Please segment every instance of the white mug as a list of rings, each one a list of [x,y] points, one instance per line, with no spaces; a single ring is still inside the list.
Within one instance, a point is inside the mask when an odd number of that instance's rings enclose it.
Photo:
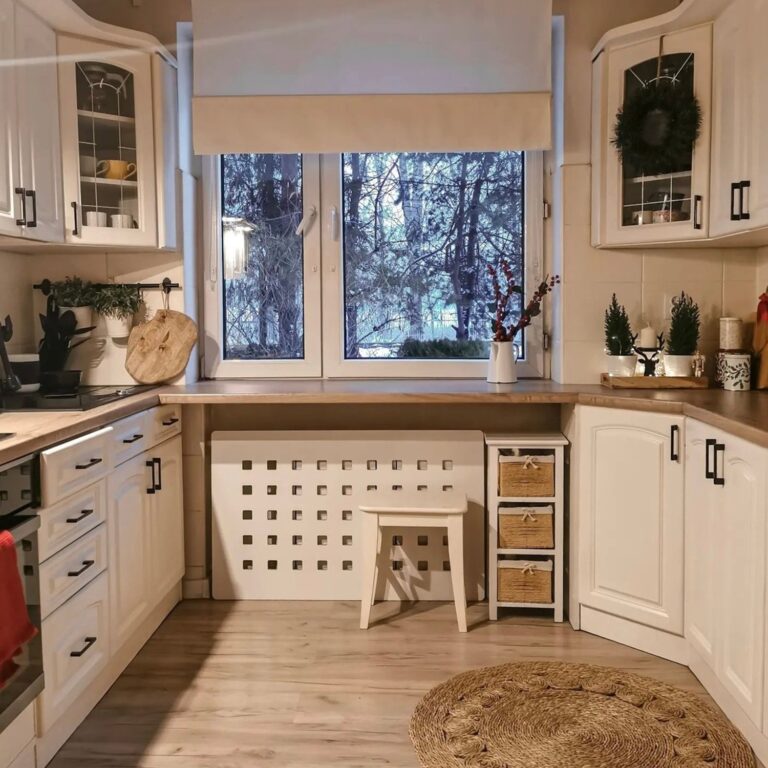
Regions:
[[[96,159],[91,155],[80,155],[80,172],[82,176],[93,177],[96,175]]]
[[[111,223],[112,228],[133,228],[133,217],[129,214],[112,214],[110,217]]]
[[[107,227],[107,215],[105,212],[91,211],[86,211],[86,225],[94,227]]]

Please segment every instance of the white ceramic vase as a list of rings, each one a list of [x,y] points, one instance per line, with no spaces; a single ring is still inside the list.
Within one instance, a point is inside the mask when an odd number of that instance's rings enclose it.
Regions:
[[[119,317],[104,316],[105,327],[107,335],[112,338],[117,339],[127,338],[130,334],[133,322],[133,316],[117,318]]]
[[[694,355],[675,355],[665,354],[663,360],[665,375],[671,377],[688,377],[692,376]]]
[[[623,377],[629,377],[635,375],[637,364],[637,357],[634,355],[606,355],[607,363],[607,372],[610,376]]]
[[[487,379],[488,383],[499,383],[508,384],[517,382],[516,362],[519,354],[517,345],[512,342],[499,342],[493,341],[490,345],[490,350]]]
[[[70,307],[60,306],[59,309],[60,315],[70,310],[75,315],[76,323],[76,327],[78,330],[83,328],[93,326],[93,310],[91,306]],[[75,339],[84,339],[90,337],[91,332],[84,334],[79,334]]]

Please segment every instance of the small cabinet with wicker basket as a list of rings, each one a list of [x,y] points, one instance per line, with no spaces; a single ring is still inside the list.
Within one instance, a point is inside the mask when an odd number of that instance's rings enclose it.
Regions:
[[[560,432],[546,434],[486,435],[489,566],[489,615],[492,620],[498,619],[498,608],[545,608],[553,611],[555,621],[563,621],[563,549],[564,511],[563,502],[564,456],[567,440]]]

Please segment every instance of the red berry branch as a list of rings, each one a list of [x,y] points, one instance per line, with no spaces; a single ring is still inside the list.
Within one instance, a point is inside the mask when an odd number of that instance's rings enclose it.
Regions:
[[[492,323],[493,340],[500,342],[514,340],[519,331],[531,324],[533,318],[541,314],[541,304],[544,297],[554,289],[560,282],[560,275],[548,276],[540,283],[527,305],[523,310],[517,322],[513,324],[508,322],[511,310],[510,303],[514,295],[522,295],[524,289],[515,283],[513,272],[508,259],[501,258],[497,267],[493,265],[488,265],[488,271],[492,281],[494,300],[490,307],[495,313]],[[502,288],[502,278],[504,283]]]

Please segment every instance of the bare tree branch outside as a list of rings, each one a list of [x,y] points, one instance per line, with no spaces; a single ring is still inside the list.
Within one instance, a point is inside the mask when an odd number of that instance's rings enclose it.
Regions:
[[[524,283],[524,156],[521,152],[477,153],[346,153],[342,159],[344,222],[343,249],[345,349],[346,358],[483,358],[487,356],[493,296],[487,268],[504,256],[511,262],[516,282]],[[250,226],[245,275],[225,282],[225,357],[232,359],[294,359],[303,357],[303,242],[294,232],[302,217],[301,157],[297,155],[225,155],[222,159],[222,216],[246,220]]]

